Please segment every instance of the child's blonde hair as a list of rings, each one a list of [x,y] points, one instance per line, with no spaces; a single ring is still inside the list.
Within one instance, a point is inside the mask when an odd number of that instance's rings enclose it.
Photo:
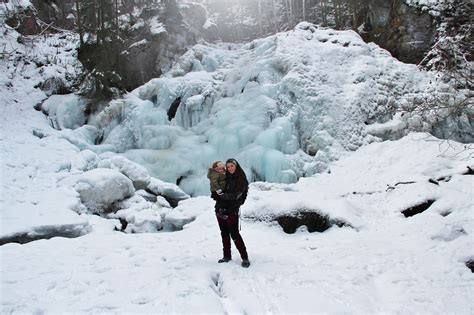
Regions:
[[[211,166],[212,169],[216,169],[218,167],[225,167],[225,164],[221,161],[217,160],[219,161],[214,161]]]

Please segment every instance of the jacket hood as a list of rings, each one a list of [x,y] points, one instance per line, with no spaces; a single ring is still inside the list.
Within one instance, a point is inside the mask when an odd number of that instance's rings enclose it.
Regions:
[[[209,168],[207,174],[207,178],[210,179],[212,173],[217,171],[213,170],[215,169]]]

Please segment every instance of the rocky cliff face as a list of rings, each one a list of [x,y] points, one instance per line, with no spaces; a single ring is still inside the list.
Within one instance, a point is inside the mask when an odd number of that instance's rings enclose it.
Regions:
[[[99,70],[94,75],[96,82],[92,82],[92,88],[88,87],[92,94],[105,90],[116,89],[130,91],[154,78],[159,77],[166,69],[170,68],[174,60],[186,52],[188,48],[195,44],[201,39],[209,41],[217,39],[215,25],[207,25],[207,12],[201,4],[192,3],[181,6],[177,12],[168,12],[163,8],[157,7],[145,9],[127,25],[121,29],[120,40],[114,41],[107,44],[83,44],[79,50],[79,58],[90,71]]]
[[[200,38],[211,40],[217,39],[213,26],[205,25],[207,18],[207,12],[204,7],[198,4],[188,4],[173,12],[169,12],[161,5],[152,5],[132,14],[121,15],[119,29],[107,35],[107,40],[100,42],[95,40],[93,36],[89,36],[78,49],[78,58],[86,69],[85,78],[80,88],[81,93],[89,97],[107,99],[124,91],[129,91],[162,74],[163,70],[169,68],[174,60],[181,55]],[[71,0],[59,1],[53,1],[31,0],[32,6],[18,9],[7,18],[7,24],[14,28],[23,35],[35,35],[47,32],[54,32],[62,29],[77,30],[75,12],[75,2]]]
[[[86,43],[79,48],[79,59],[89,71],[94,72],[94,77],[101,82],[94,84],[95,88],[88,89],[93,92],[106,88],[115,88],[129,91],[145,83],[151,79],[160,76],[163,70],[171,64],[175,57],[184,53],[188,47],[196,43],[194,36],[188,30],[184,24],[167,21],[163,16],[163,12],[153,10],[153,12],[143,12],[140,17],[129,26],[122,30],[121,38],[104,44]]]
[[[364,26],[360,31],[365,41],[372,41],[391,52],[394,57],[404,62],[411,63],[419,63],[430,49],[434,43],[436,35],[436,24],[433,18],[427,11],[423,11],[419,8],[409,6],[402,1],[398,0],[388,1],[374,0],[370,0],[367,4]]]
[[[88,42],[79,47],[79,59],[94,77],[91,83],[84,88],[86,94],[94,94],[115,91],[129,91],[162,74],[163,70],[170,66],[174,59],[184,53],[188,47],[196,43],[195,37],[184,23],[181,14],[171,15],[160,7],[145,9],[138,15],[132,18],[121,26],[117,37],[105,43]]]

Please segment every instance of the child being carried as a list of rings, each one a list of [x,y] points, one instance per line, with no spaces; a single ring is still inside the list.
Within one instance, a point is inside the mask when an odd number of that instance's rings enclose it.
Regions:
[[[210,181],[210,185],[211,197],[217,200],[216,205],[216,211],[221,214],[224,215],[226,211],[222,206],[222,202],[217,195],[222,195],[226,187],[226,178],[225,171],[226,173],[225,164],[221,161],[214,161],[208,171],[207,176]]]

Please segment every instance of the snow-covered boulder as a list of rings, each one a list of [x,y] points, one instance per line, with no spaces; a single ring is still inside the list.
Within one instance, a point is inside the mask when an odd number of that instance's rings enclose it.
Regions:
[[[214,212],[214,201],[208,197],[201,196],[182,201],[177,207],[169,211],[165,215],[163,225],[165,230],[175,231],[182,230],[185,225],[189,223],[194,221],[197,217],[201,215],[207,211]]]
[[[162,216],[164,216],[164,212],[160,211],[162,209],[158,204],[146,201],[142,196],[136,194],[130,198],[126,199],[115,204],[115,207],[120,209],[116,213],[110,214],[106,217],[114,219],[119,219],[122,225],[119,230],[129,233],[146,233],[159,231],[163,228],[162,221]]]
[[[106,152],[115,152],[116,148],[110,144],[96,144],[100,140],[101,133],[97,127],[90,125],[85,125],[73,130],[69,129],[65,129],[60,131],[59,136],[77,147],[82,150],[90,150],[99,154]]]
[[[103,214],[111,211],[111,207],[113,203],[124,199],[134,195],[135,191],[131,180],[119,172],[115,170],[103,168],[97,168],[78,175],[72,176],[67,178],[62,181],[61,185],[65,185],[73,188],[79,193],[80,199],[89,212]]]
[[[183,191],[180,187],[174,184],[165,182],[159,179],[152,177],[149,184],[148,183],[147,189],[154,194],[158,196],[165,196],[168,201],[172,203],[176,202],[176,203],[182,200],[188,199],[190,196]]]
[[[53,76],[47,79],[39,85],[40,89],[44,91],[48,96],[53,95],[59,94],[63,95],[67,93],[71,93],[70,84],[70,83],[66,81],[64,77],[58,76]]]
[[[74,129],[80,127],[85,123],[86,119],[85,113],[86,103],[82,98],[75,94],[68,94],[66,95],[53,95],[46,100],[42,105],[43,111],[47,114],[51,121],[53,127],[57,129]]]
[[[133,162],[122,156],[106,153],[101,157],[108,157],[100,160],[100,167],[114,169],[118,171],[126,176],[132,181],[135,188],[138,189],[143,189],[147,187],[150,182],[151,177],[146,169],[142,166],[134,162]]]
[[[152,202],[157,202],[158,198],[157,196],[153,194],[146,191],[146,190],[141,189],[136,191],[136,194],[142,197],[147,201]]]
[[[97,168],[99,165],[100,160],[99,156],[95,153],[89,150],[82,150],[71,162],[71,169],[85,172],[83,171],[88,171]]]

